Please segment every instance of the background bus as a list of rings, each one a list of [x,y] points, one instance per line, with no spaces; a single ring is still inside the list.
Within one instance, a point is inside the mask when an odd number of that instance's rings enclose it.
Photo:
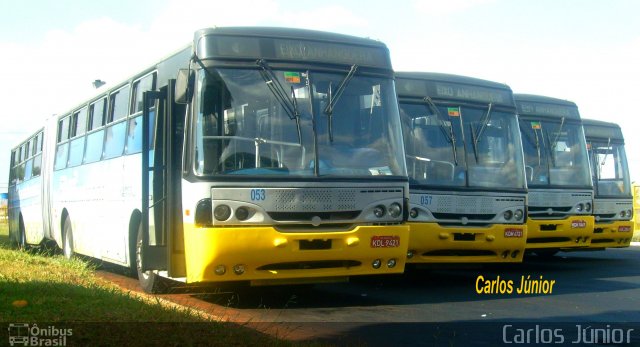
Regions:
[[[396,78],[403,128],[408,171],[410,179],[410,262],[521,262],[526,244],[526,227],[525,220],[526,186],[519,129],[511,89],[503,84],[468,77],[435,73],[397,72]]]
[[[562,249],[585,248],[590,245],[594,222],[592,214],[593,202],[593,189],[583,128],[577,106],[572,102],[549,97],[525,94],[514,94],[518,110],[528,185],[528,226],[527,249],[532,250],[539,255],[551,255]]]
[[[594,203],[593,212],[595,219],[595,226],[590,248],[629,247],[633,234],[633,200],[632,189],[627,162],[623,135],[620,127],[614,123],[593,120],[583,119],[583,124],[591,166],[591,171],[594,184]]]
[[[28,243],[34,244],[41,242],[45,237],[44,230],[45,230],[43,214],[43,186],[42,173],[43,169],[44,132],[42,128],[11,151],[8,197],[8,205],[9,237],[23,249]]]
[[[52,120],[44,130],[40,181],[22,179],[12,180],[12,237],[26,236],[28,244],[53,238],[68,256],[79,253],[136,269],[143,289],[153,292],[166,290],[167,278],[192,283],[247,281],[254,285],[342,280],[354,275],[400,273],[404,268],[409,229],[405,224],[408,187],[392,68],[386,46],[378,41],[315,31],[275,28],[217,28],[196,31],[193,44]],[[41,189],[42,228],[22,227],[24,200],[31,181]],[[33,150],[23,154],[21,145],[12,152],[12,172],[20,173],[33,157]],[[37,141],[29,140],[24,148],[32,148]]]

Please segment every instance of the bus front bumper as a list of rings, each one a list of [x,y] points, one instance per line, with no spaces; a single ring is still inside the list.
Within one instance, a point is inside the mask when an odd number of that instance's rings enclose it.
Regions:
[[[488,227],[471,228],[467,227],[444,227],[434,223],[409,223],[410,229],[409,252],[412,257],[407,260],[408,263],[474,263],[497,262],[521,262],[526,244],[527,230],[526,225],[515,225],[499,224]]]
[[[633,236],[634,224],[632,221],[616,221],[609,223],[596,223],[593,233],[590,248],[618,248],[629,247]]]
[[[409,230],[408,225],[376,226],[358,226],[347,232],[281,232],[270,226],[244,227],[212,227],[202,228],[191,225],[184,227],[187,279],[187,283],[207,282],[250,281],[254,284],[278,284],[285,280],[289,283],[297,283],[291,280],[299,279],[300,283],[321,282],[336,278],[357,275],[388,274],[403,273],[408,246]]]
[[[561,220],[539,220],[529,218],[527,222],[528,231],[527,242],[527,250],[540,249],[566,249],[587,248],[590,246],[594,228],[594,216],[574,216]]]

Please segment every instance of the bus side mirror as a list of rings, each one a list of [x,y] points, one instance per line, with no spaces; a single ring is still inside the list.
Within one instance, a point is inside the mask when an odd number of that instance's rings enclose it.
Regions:
[[[175,86],[175,102],[178,104],[186,104],[190,102],[192,95],[194,87],[194,74],[188,69],[180,69],[178,72],[177,78]]]

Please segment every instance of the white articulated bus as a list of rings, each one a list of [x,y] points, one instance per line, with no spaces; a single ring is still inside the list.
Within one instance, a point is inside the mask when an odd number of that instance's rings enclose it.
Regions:
[[[77,253],[134,268],[146,291],[161,292],[172,279],[188,284],[241,281],[257,285],[343,280],[354,275],[401,273],[404,269],[409,231],[406,223],[408,186],[393,73],[387,47],[378,41],[317,31],[277,28],[239,28],[206,29],[195,32],[193,44],[117,85],[63,113],[11,152],[10,237],[26,245],[54,239],[67,256]]]

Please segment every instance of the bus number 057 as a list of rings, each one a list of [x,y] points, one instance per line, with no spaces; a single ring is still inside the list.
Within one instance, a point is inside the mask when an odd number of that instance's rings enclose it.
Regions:
[[[423,195],[421,196],[420,197],[420,203],[422,206],[426,206],[431,205],[432,201],[432,196],[428,195]]]

